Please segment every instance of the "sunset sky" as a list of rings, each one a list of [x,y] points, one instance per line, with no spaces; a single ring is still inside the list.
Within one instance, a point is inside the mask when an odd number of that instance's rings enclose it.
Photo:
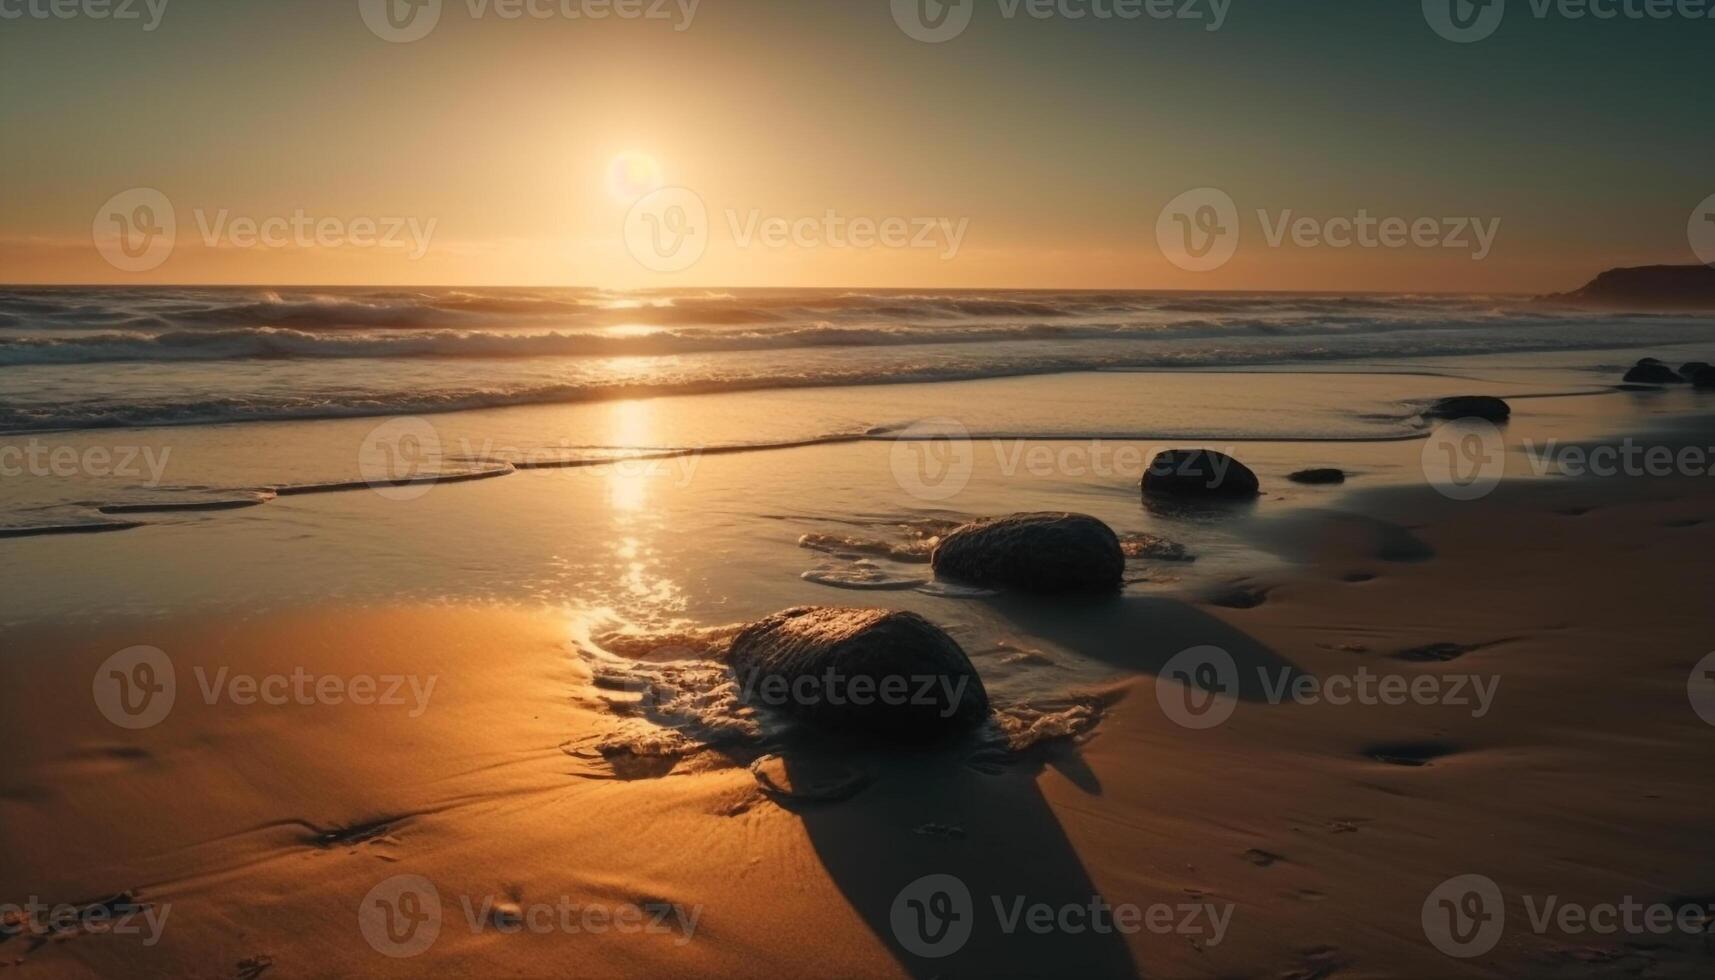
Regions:
[[[508,19],[448,0],[428,37],[390,44],[366,26],[357,1],[169,0],[154,31],[135,21],[19,17],[0,24],[0,281],[592,285],[617,287],[727,285],[989,286],[1543,291],[1572,287],[1607,265],[1693,261],[1686,222],[1715,188],[1715,128],[1706,91],[1715,22],[1539,19],[1519,0],[1493,37],[1467,45],[1442,39],[1415,2],[1233,2],[1219,31],[1203,20],[1007,18],[994,0],[980,0],[964,35],[937,45],[908,38],[884,0],[704,0],[686,25],[680,6],[666,19]],[[1493,253],[1475,262],[1469,250],[1270,246],[1255,212],[1296,216],[1468,217],[1501,222]],[[965,229],[958,249],[772,246],[734,240],[751,219],[822,217],[831,210],[842,219],[941,219]],[[692,189],[709,209],[707,254],[683,272],[651,272],[626,249],[626,220],[639,193],[655,183]],[[1238,204],[1243,239],[1233,260],[1211,273],[1185,272],[1163,259],[1155,229],[1163,205],[1196,187],[1221,188]],[[202,227],[231,218],[410,219],[434,231],[423,250],[308,244],[242,248]],[[115,270],[94,247],[92,227],[106,200],[139,186],[163,192],[179,224],[171,258],[144,273]]]

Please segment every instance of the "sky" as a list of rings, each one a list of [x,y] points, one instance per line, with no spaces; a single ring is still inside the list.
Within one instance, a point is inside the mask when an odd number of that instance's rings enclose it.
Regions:
[[[1483,39],[1460,43],[1437,32],[1434,0],[963,0],[390,0],[307,0],[0,0],[0,282],[476,285],[998,287],[1536,292],[1572,288],[1607,266],[1698,260],[1689,234],[1715,190],[1715,112],[1707,93],[1715,19],[1626,17],[1617,0],[1613,19],[1578,18],[1548,0],[1495,0],[1504,16]],[[936,24],[963,30],[938,44],[919,39]],[[1218,234],[1231,248],[1187,259]]]

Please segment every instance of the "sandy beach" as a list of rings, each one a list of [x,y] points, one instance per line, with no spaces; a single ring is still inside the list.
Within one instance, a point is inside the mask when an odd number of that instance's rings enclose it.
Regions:
[[[1711,950],[1703,930],[1645,928],[1647,909],[1707,909],[1710,726],[1696,713],[1695,673],[1714,617],[1703,601],[1715,515],[1707,474],[1572,476],[1532,463],[1526,445],[1700,447],[1711,427],[1694,392],[1515,398],[1505,479],[1481,500],[1453,500],[1424,479],[1424,440],[1243,442],[1234,448],[1266,486],[1259,504],[1217,516],[1151,511],[1129,473],[1004,467],[1010,455],[1083,446],[1078,440],[977,441],[970,481],[957,497],[931,502],[901,490],[895,438],[703,457],[684,483],[669,471],[556,471],[441,486],[405,502],[372,489],[280,499],[236,512],[189,513],[124,533],[16,538],[9,549],[1,725],[9,749],[0,814],[11,848],[0,895],[58,924],[13,930],[0,957],[22,975],[290,976],[792,974],[845,976],[1110,975],[1227,977],[1703,975]],[[832,738],[744,704],[720,660],[728,626],[803,603],[909,608],[943,627],[965,648],[995,703],[995,719],[970,736],[916,750]],[[960,518],[1046,508],[1098,514],[1131,540],[1125,591],[1109,598],[1033,598],[933,583],[921,542]],[[16,570],[97,562],[129,575],[171,562],[175,585],[80,597],[93,616],[57,607]],[[1504,927],[1479,956],[1435,923],[1444,884],[1471,874],[1496,886]],[[1237,685],[1215,698],[1198,689],[1198,649],[1227,656]],[[1351,469],[1345,487],[1299,487],[1284,475],[1311,464]],[[1581,915],[1636,904],[1634,928],[1600,933]],[[958,910],[969,930],[927,937],[915,919]],[[561,572],[524,589],[496,570],[526,562]],[[1284,392],[1327,384],[1312,375],[1241,378]],[[1031,380],[1038,401],[1106,379]],[[1115,468],[1151,444],[1102,439]],[[1147,533],[1187,545],[1195,561],[1172,560]],[[426,600],[450,568],[468,582]],[[952,387],[975,427],[981,399]],[[343,572],[325,567],[329,547],[353,557]],[[1393,387],[1426,379],[1368,375]]]

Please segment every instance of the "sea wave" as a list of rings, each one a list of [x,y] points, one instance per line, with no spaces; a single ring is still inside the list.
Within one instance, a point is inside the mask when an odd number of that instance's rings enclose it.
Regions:
[[[672,374],[661,380],[639,380],[637,375],[543,383],[451,384],[440,387],[309,388],[300,391],[225,393],[167,395],[138,400],[123,387],[81,398],[0,402],[0,434],[100,428],[122,428],[425,415],[494,408],[753,391],[960,381],[1074,372],[1214,368],[1238,369],[1290,360],[1307,364],[1375,354],[1371,351],[1349,352],[1317,347],[1284,355],[1275,349],[1246,353],[1224,350],[1209,352],[1160,351],[1151,353],[1080,352],[956,359],[931,358],[910,362],[794,369],[789,363],[778,368],[709,374]],[[1500,346],[1484,345],[1467,351],[1441,346],[1433,352],[1447,354],[1553,349],[1550,344]],[[1336,439],[1345,437],[1336,432],[1306,432],[1294,438]],[[1409,356],[1417,351],[1397,351],[1396,356]],[[1017,433],[992,433],[1004,439]]]
[[[285,327],[314,330],[497,328],[539,325],[578,327],[636,324],[661,327],[809,323],[826,320],[844,323],[906,322],[955,323],[1002,319],[1058,320],[1095,317],[1172,318],[1179,315],[1291,317],[1330,314],[1413,317],[1426,311],[1475,315],[1521,305],[1513,299],[1477,296],[1408,297],[1275,294],[1199,294],[1138,292],[741,290],[737,291],[651,291],[619,293],[590,289],[255,289],[226,287],[84,288],[22,288],[0,289],[0,322],[9,329],[80,330],[118,325],[138,329]]]
[[[598,289],[121,287],[0,288],[0,432],[403,415],[669,394],[965,380],[1077,371],[1224,368],[1347,360],[1626,347],[1715,339],[1712,320],[1548,311],[1510,297],[1039,291],[789,289],[608,291]]]
[[[1336,337],[1437,329],[1446,323],[1329,316],[1309,320],[1287,321],[1246,318],[1187,318],[1176,322],[1000,323],[952,327],[894,326],[841,326],[825,322],[747,330],[657,329],[623,333],[560,331],[525,333],[446,329],[352,333],[318,332],[285,327],[255,327],[151,332],[134,330],[64,335],[0,336],[0,367],[128,362],[322,358],[517,358],[551,356],[665,356],[678,354],[841,347],[922,346],[1022,341],[1201,340],[1255,336]],[[1561,319],[1516,320],[1512,325],[1520,330],[1553,328],[1565,323]]]

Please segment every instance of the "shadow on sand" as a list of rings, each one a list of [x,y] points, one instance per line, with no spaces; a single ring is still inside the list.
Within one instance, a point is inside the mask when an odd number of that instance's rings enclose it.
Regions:
[[[1003,755],[1007,762],[997,767],[976,764],[993,758],[992,743],[970,738],[932,748],[888,751],[808,740],[780,752],[788,772],[812,773],[835,752],[844,763],[865,766],[875,778],[862,793],[837,803],[781,802],[799,816],[829,877],[906,972],[914,976],[1138,976],[1147,974],[1147,965],[1134,962],[1129,938],[1113,930],[1112,909],[1093,881],[1036,780],[1046,765],[1055,768],[1090,795],[1100,795],[1102,787],[1074,744],[1063,741]],[[1218,645],[1229,652],[1251,684],[1240,684],[1240,699],[1261,698],[1257,667],[1294,668],[1247,635],[1183,602],[1125,595],[1086,602],[993,599],[989,609],[1030,634],[1110,666],[1152,675],[1187,646]],[[1032,928],[1030,908],[1052,908],[1053,924]],[[1142,934],[1142,944],[1188,942],[1192,937]],[[1104,908],[1105,919],[1091,918],[1091,906]]]

